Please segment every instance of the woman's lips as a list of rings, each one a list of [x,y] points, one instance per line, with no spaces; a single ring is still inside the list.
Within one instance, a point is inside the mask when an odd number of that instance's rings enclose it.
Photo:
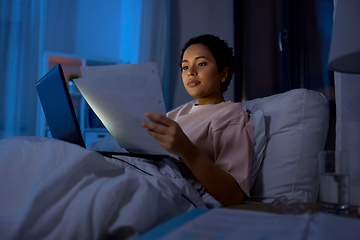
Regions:
[[[189,81],[188,84],[189,87],[193,87],[198,85],[199,84],[201,83],[198,81]]]

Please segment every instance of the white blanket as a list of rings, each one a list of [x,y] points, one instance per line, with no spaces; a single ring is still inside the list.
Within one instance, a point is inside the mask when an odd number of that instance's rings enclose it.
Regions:
[[[11,137],[0,141],[0,233],[1,239],[104,239],[113,237],[119,239],[125,239],[137,236],[164,221],[195,207],[205,207],[202,199],[194,187],[182,178],[176,166],[165,160],[154,165],[150,160],[120,156],[124,160],[147,172],[147,174],[124,162],[104,157],[98,153],[84,149],[78,146],[54,139],[39,137]]]

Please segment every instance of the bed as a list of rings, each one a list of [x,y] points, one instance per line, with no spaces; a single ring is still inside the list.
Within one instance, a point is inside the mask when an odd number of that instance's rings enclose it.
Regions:
[[[207,208],[209,200],[202,198],[191,184],[182,177],[177,165],[170,159],[157,160],[120,156],[116,159],[105,157],[94,151],[88,150],[73,144],[54,139],[34,136],[25,137],[16,136],[0,140],[0,235],[5,239],[127,239],[134,238],[163,222],[194,208]],[[328,101],[322,94],[304,89],[296,89],[284,93],[245,102],[242,107],[251,114],[255,127],[255,152],[250,175],[251,199],[246,203],[268,202],[282,195],[300,202],[315,202],[317,198],[317,153],[324,148],[328,129],[329,115]],[[93,150],[105,146],[110,150],[116,147],[113,142],[105,140],[94,145]]]

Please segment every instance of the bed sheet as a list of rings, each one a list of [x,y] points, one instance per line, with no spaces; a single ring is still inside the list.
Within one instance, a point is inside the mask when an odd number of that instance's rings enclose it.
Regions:
[[[134,167],[121,161],[104,157],[96,152],[84,149],[76,145],[54,139],[41,137],[12,137],[0,140],[0,234],[3,239],[106,239],[110,238],[123,239],[128,239],[136,237],[155,226],[171,218],[196,207],[206,207],[202,199],[193,186],[181,176],[177,168],[168,160],[155,164],[150,160],[120,156],[118,157],[136,166]]]

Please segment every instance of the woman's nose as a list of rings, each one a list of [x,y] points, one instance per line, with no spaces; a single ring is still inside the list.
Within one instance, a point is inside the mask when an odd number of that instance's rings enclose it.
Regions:
[[[189,71],[188,72],[188,76],[196,76],[197,75],[197,71],[195,67],[190,67]]]

